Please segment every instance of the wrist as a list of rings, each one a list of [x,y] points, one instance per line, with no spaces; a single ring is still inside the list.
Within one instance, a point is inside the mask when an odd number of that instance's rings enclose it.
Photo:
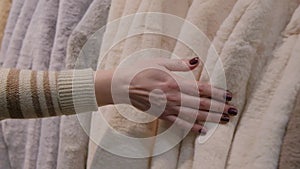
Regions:
[[[106,106],[104,105],[114,104],[113,101],[111,91],[112,78],[113,76],[114,70],[97,70],[95,73],[95,93],[98,106]]]

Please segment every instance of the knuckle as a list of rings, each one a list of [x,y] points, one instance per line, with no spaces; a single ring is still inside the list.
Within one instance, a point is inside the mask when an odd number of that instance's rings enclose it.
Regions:
[[[171,78],[171,79],[168,80],[165,85],[166,85],[165,88],[169,90],[171,90],[178,89],[178,85],[175,80]]]
[[[179,102],[180,100],[180,96],[177,94],[167,94],[167,100],[173,102]]]
[[[205,108],[209,106],[209,102],[208,99],[202,99],[204,98],[200,99],[200,108]]]
[[[198,86],[200,94],[204,92],[208,89],[208,84],[204,83],[200,83]]]

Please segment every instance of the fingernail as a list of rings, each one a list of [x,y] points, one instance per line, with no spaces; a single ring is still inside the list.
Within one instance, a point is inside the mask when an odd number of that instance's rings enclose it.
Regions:
[[[203,136],[207,134],[207,130],[203,128],[199,130],[199,134]]]
[[[235,116],[238,114],[238,110],[235,108],[229,108],[228,110],[228,114]]]
[[[228,92],[227,91],[224,95],[224,99],[227,101],[231,101],[232,99],[232,94]]]
[[[222,116],[221,119],[222,122],[229,122],[230,120],[230,118],[226,116]]]
[[[191,59],[189,63],[191,64],[189,65],[194,65],[198,64],[199,60],[199,59],[200,58],[196,57],[192,59]]]

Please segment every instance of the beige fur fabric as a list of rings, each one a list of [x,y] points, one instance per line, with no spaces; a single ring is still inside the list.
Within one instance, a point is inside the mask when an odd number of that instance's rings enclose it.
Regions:
[[[234,0],[223,2],[216,0],[195,0],[191,2],[186,0],[187,9],[186,14],[182,15],[177,10],[173,11],[194,24],[212,40],[213,44],[223,63],[228,87],[236,95],[232,103],[239,107],[240,113],[237,117],[233,117],[229,124],[218,128],[209,140],[203,144],[198,143],[194,134],[190,134],[178,145],[171,150],[158,156],[147,159],[128,159],[115,156],[90,143],[88,160],[90,169],[94,166],[101,166],[105,168],[116,168],[116,164],[101,161],[103,160],[116,161],[118,165],[131,168],[146,168],[157,169],[161,168],[194,169],[203,168],[207,169],[224,168],[236,169],[243,168],[277,168],[281,142],[289,115],[292,110],[296,94],[299,89],[299,81],[296,77],[299,72],[298,68],[300,63],[294,54],[298,49],[295,36],[290,36],[282,39],[281,35],[295,10],[299,4],[299,0],[282,1],[278,0]],[[108,55],[105,68],[115,67],[120,61],[132,53],[141,49],[152,47],[160,48],[172,51],[181,57],[191,57],[195,54],[184,47],[181,43],[157,36],[142,35],[127,39],[116,46],[111,55]],[[113,128],[125,134],[132,136],[151,136],[156,125],[158,124],[158,132],[169,126],[161,123],[144,125],[131,123],[126,120],[114,110],[109,116],[109,121]],[[137,27],[143,28],[144,25],[150,25],[147,29],[164,29],[160,20],[152,21],[147,18],[141,19],[137,17],[131,23],[130,28],[123,26],[113,32],[109,31],[105,34],[117,35],[121,28],[127,30],[118,34],[123,35]],[[152,11],[165,12],[167,11],[163,4],[168,1],[142,1],[137,12]],[[93,119],[91,134],[100,129],[102,125],[96,123],[97,115],[95,112]],[[204,54],[210,49],[209,44],[200,47]],[[290,28],[299,31],[296,23],[300,22],[290,22]],[[128,113],[139,113],[127,108],[119,109]],[[202,80],[208,80],[207,72],[202,72]],[[210,58],[206,58],[205,62],[212,64],[216,62]],[[105,114],[109,114],[106,111],[112,111],[113,107],[105,107]],[[114,39],[101,46],[107,47],[112,44]],[[181,32],[178,36],[184,35],[185,28],[183,24]],[[195,75],[199,78],[202,69],[198,69]],[[110,15],[121,16],[111,11]],[[213,79],[217,85],[220,79]],[[126,1],[123,10],[128,5]],[[155,23],[162,26],[155,27]],[[135,3],[132,8],[137,8]],[[100,140],[105,136],[101,135]],[[281,101],[283,97],[286,101]],[[136,165],[131,165],[132,161]]]
[[[0,47],[1,45],[1,44],[5,28],[7,20],[11,6],[11,0],[1,0],[0,3]]]
[[[107,69],[111,67],[115,67],[119,63],[121,59],[123,59],[134,52],[144,48],[151,47],[160,47],[161,37],[157,37],[147,36],[152,39],[143,38],[148,35],[138,35],[138,36],[127,39],[119,44],[113,49],[109,53],[104,67]],[[99,149],[95,150],[95,145],[90,144],[89,151],[94,153],[89,153],[89,168],[93,168],[98,164],[105,168],[109,168],[113,166],[117,165],[121,163],[124,167],[133,168],[148,168],[148,163],[150,162],[148,158],[138,160],[118,157],[98,148]],[[138,124],[128,121],[123,117],[115,110],[111,108],[109,113],[111,117],[110,124],[119,131],[123,133],[131,135],[135,137],[140,137],[141,135],[149,137],[154,135],[156,123],[144,124]],[[110,34],[110,37],[114,37],[114,40],[104,41],[102,48],[102,53],[112,44],[122,37],[126,36],[132,32],[129,31],[136,31],[137,28],[141,31],[145,30],[145,31],[157,28],[158,27],[153,28],[151,24],[151,18],[146,16],[145,20],[143,20],[138,16],[134,16],[130,19],[131,23],[122,22],[118,23],[119,29],[114,35],[111,31],[115,29],[115,27],[111,28],[108,27],[106,34]],[[138,1],[134,1],[134,3],[128,3],[133,1],[131,0],[127,0],[126,4],[123,8],[123,17],[133,13],[138,12],[154,12],[161,11],[164,7],[166,11],[167,4],[170,4],[170,1],[150,1],[146,0]],[[187,11],[188,7],[186,1],[176,1],[187,5],[184,12],[183,9],[167,7],[168,11],[177,10],[181,13],[181,17],[184,17]],[[127,107],[120,110],[131,114],[133,113],[137,115],[141,113],[129,107]],[[95,120],[93,120],[98,118],[93,117],[92,128],[92,135],[93,133],[93,128],[99,128],[100,124]],[[114,163],[115,160],[111,160],[114,156],[120,163]],[[112,11],[114,10],[114,6],[112,1]],[[135,162],[134,166],[130,165]],[[173,11],[173,13],[179,13],[174,11]],[[94,116],[98,116],[95,113]],[[102,112],[104,111],[100,110]]]
[[[290,118],[289,124],[283,142],[280,157],[279,169],[298,169],[300,166],[300,155],[299,157],[300,152],[299,145],[298,145],[300,141],[299,131],[300,125],[300,114],[300,94],[298,94],[296,105]]]
[[[253,90],[257,88],[257,82],[260,82],[267,78],[274,79],[271,75],[262,76],[261,72],[265,70],[265,65],[270,58],[273,50],[276,45],[279,36],[293,10],[289,12],[290,8],[296,5],[294,1],[287,2],[277,1],[247,1],[239,0],[232,12],[221,27],[215,40],[219,42],[218,38],[222,38],[219,34],[223,35],[227,35],[228,39],[222,46],[221,50],[217,48],[220,52],[220,56],[223,62],[226,75],[227,83],[229,90],[233,91],[236,98],[233,103],[239,107],[240,113],[238,117],[232,118],[233,122],[228,125],[220,126],[209,141],[202,145],[196,144],[196,151],[195,159],[200,159],[194,161],[194,168],[200,165],[205,168],[225,168],[228,156],[230,156],[228,168],[245,168],[241,152],[234,152],[241,150],[248,157],[252,155],[249,152],[249,146],[245,145],[235,149],[235,146],[247,142],[254,143],[247,136],[257,133],[258,128],[254,127],[247,127],[251,132],[247,131],[239,132],[244,125],[253,125],[254,122],[250,123],[251,119],[256,121],[265,120],[258,114],[251,118],[244,118],[246,116],[245,111],[247,106],[251,105],[257,111],[254,113],[262,113],[267,110],[262,106],[255,104],[262,103],[267,103],[260,100],[252,99]],[[233,138],[239,116],[242,116],[245,122],[240,122],[235,136]],[[281,22],[273,21],[274,15],[280,15]],[[267,93],[260,97],[265,98],[270,94]],[[212,159],[216,160],[213,164],[209,163]],[[239,166],[233,166],[233,164],[242,164]],[[236,139],[244,139],[236,142]],[[234,147],[230,152],[231,145]],[[234,139],[233,145],[231,140]],[[253,164],[253,161],[248,164]],[[275,10],[279,8],[282,10]],[[272,28],[271,30],[266,28]]]
[[[284,134],[284,130],[297,92],[298,81],[292,78],[297,66],[291,63],[295,61],[294,54],[295,42],[293,37],[284,38],[284,43],[280,46],[280,41],[276,43],[280,47],[276,49],[275,43],[272,47],[272,42],[276,41],[286,24],[290,19],[293,12],[298,5],[299,1],[289,1],[288,3],[279,1],[275,3],[272,2],[276,12],[273,14],[272,18],[278,18],[280,16],[283,22],[279,23],[277,19],[270,19],[268,24],[271,29],[272,34],[269,35],[269,38],[264,38],[264,44],[265,52],[261,56],[267,59],[267,66],[262,71],[261,77],[256,78],[251,81],[260,81],[248,87],[248,102],[245,108],[237,131],[234,140],[228,165],[228,168],[276,168],[277,166],[281,141]]]
[[[176,44],[173,41],[173,45],[169,45],[170,39],[165,39],[159,36],[150,36],[144,35],[131,38],[126,40],[124,47],[121,45],[112,50],[115,54],[107,58],[114,61],[105,63],[107,67],[114,67],[118,61],[116,57],[122,52],[122,58],[123,58],[134,52],[144,48],[155,47],[160,49],[163,45],[166,50],[172,51]],[[175,8],[172,6],[167,7],[168,1],[154,1],[151,3],[148,1],[142,1],[140,6],[138,12],[154,11],[158,12],[160,10],[167,11],[172,14],[177,14],[178,17],[184,18],[191,4],[187,1],[186,2],[180,1],[174,3]],[[168,152],[162,155],[152,159],[151,168],[176,168],[177,164],[178,154],[179,150],[179,146],[176,146],[175,148]],[[114,115],[111,122],[112,125],[123,130],[125,127],[131,130],[126,132],[138,134],[144,129],[144,135],[149,129],[154,127],[148,127],[144,128],[143,126],[139,125],[138,132],[132,131],[132,128],[128,126],[135,125],[123,120],[121,124],[119,121],[124,118],[119,115]],[[113,165],[100,161],[111,161],[112,156],[110,154],[109,159],[103,158],[106,156],[100,155],[108,152],[103,151],[95,150],[95,145],[92,147],[90,143],[89,154],[89,160],[93,161],[97,161],[98,165],[104,166],[108,166]],[[129,31],[133,29],[139,25],[147,25],[149,30],[153,29],[155,28],[151,28],[151,22],[155,22],[150,20],[144,19],[146,20],[134,20]],[[220,3],[215,2],[209,6],[213,10],[214,8],[223,10],[223,12],[228,14],[233,5],[235,1],[231,1],[226,7],[227,8],[222,8]],[[219,27],[223,20],[218,18],[219,17],[217,13],[207,16],[203,13],[194,20],[196,22],[198,18],[208,19],[212,16],[218,19],[216,22]],[[195,3],[190,18],[194,18],[193,13],[197,13],[196,11],[199,4]],[[182,167],[187,165],[184,155],[182,155],[180,160]],[[128,158],[124,161],[120,161],[119,156],[117,159],[124,164],[127,164]],[[193,148],[186,147],[189,151],[184,154],[189,154]],[[184,5],[186,6],[185,10],[178,7]],[[120,32],[118,36],[124,36],[124,32]],[[124,29],[129,29],[123,26],[120,31],[124,31]],[[135,168],[141,168],[141,165],[136,165]],[[187,145],[194,145],[187,143],[191,140],[185,141]],[[107,44],[107,40],[105,45],[103,43],[102,50]],[[161,27],[157,29],[163,29],[163,25]],[[112,11],[114,8],[113,3],[112,5]],[[221,18],[225,19],[223,14]],[[99,127],[92,125],[94,128]],[[149,5],[149,9],[147,9],[147,5]],[[206,9],[206,5],[202,7]],[[108,29],[109,33],[112,29]],[[124,12],[125,16],[128,13]],[[209,31],[210,26],[207,26]],[[132,111],[127,113],[134,113]],[[94,123],[98,122],[96,119]],[[185,152],[184,148],[181,149]],[[93,154],[91,152],[97,152]],[[190,158],[187,159],[190,161]],[[94,166],[95,164],[91,165]],[[125,34],[126,37],[126,31]]]
[[[299,131],[300,125],[300,90],[298,90],[298,95],[293,112],[292,112],[287,129],[283,142],[281,150],[280,158],[279,169],[298,169],[300,166],[300,149],[299,145],[300,139]],[[300,5],[295,12],[293,16],[284,33],[287,39],[285,43],[289,42],[290,44],[293,48],[293,52],[292,56],[297,58],[298,57],[299,58],[299,49],[300,37],[299,39],[300,31]],[[296,70],[294,69],[290,71],[294,72]],[[299,62],[298,58],[297,62]]]

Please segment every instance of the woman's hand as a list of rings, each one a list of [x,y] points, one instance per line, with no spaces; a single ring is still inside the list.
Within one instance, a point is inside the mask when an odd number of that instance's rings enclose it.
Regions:
[[[96,84],[96,94],[98,105],[115,104],[130,104],[139,109],[163,119],[179,125],[183,127],[190,128],[190,119],[196,119],[192,127],[192,131],[205,133],[205,130],[201,124],[205,122],[226,123],[230,121],[230,115],[237,115],[237,109],[227,103],[232,100],[232,94],[228,91],[216,88],[208,84],[186,79],[173,73],[172,71],[189,71],[195,69],[199,64],[199,58],[195,58],[190,60],[166,59],[156,59],[140,61],[136,62],[135,66],[126,66],[113,71],[97,71],[95,80]]]

